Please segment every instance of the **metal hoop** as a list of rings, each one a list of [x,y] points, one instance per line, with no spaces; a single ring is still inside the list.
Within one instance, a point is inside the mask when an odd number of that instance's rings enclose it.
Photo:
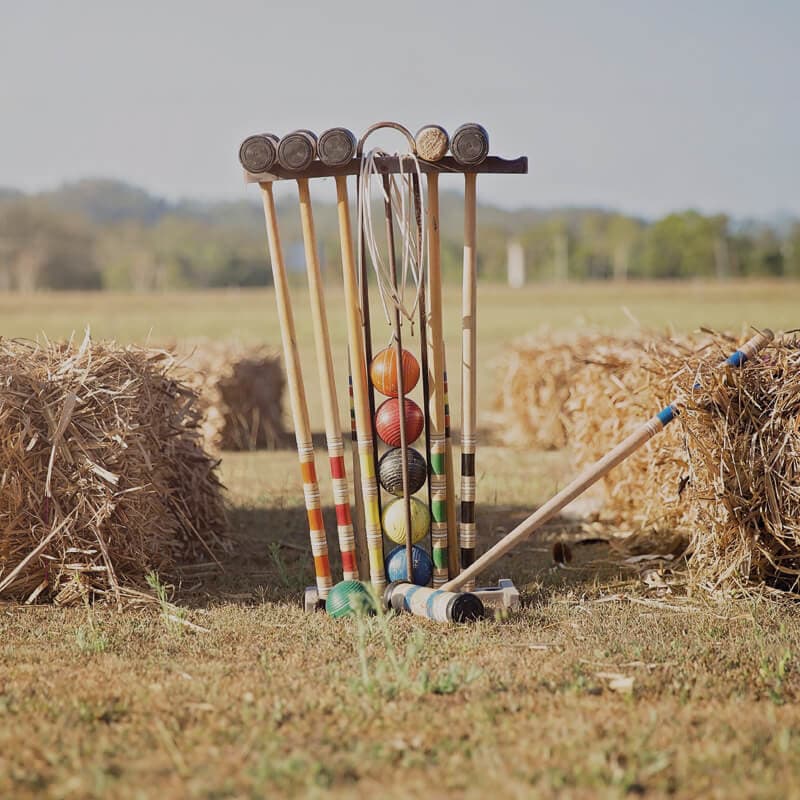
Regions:
[[[362,158],[364,145],[368,137],[377,130],[384,128],[390,128],[398,131],[404,135],[410,145],[412,154],[416,155],[416,142],[411,132],[406,127],[399,123],[390,121],[382,121],[373,124],[368,128],[359,140],[357,150],[357,157]]]

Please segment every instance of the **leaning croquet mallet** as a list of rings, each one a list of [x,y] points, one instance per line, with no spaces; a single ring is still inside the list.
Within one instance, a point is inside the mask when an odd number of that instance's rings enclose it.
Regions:
[[[283,349],[287,382],[301,470],[318,594],[321,600],[327,598],[332,584],[327,542],[321,508],[319,487],[317,480],[310,424],[295,331],[294,321],[271,183],[261,183],[261,188]]]
[[[476,299],[477,277],[476,233],[476,173],[465,173],[464,241],[462,303],[462,385],[461,402],[462,408],[461,445],[461,514],[459,526],[459,542],[461,550],[463,568],[467,567],[475,560],[476,542],[475,504],[476,496],[476,480],[475,461],[476,455],[477,399],[476,372],[477,364],[476,319],[477,303]]]
[[[388,584],[384,596],[384,604],[389,608],[399,611],[406,611],[439,622],[465,622],[483,619],[485,612],[482,601],[474,595],[467,593],[461,593],[432,589],[403,582]]]
[[[345,580],[358,579],[359,573],[356,559],[355,536],[351,517],[349,484],[347,479],[332,356],[322,282],[319,263],[308,179],[298,178],[299,203],[309,288],[311,312],[325,428],[334,496],[339,543]]]
[[[449,581],[443,588],[452,591],[459,589],[525,540],[555,516],[566,506],[667,426],[679,414],[678,403],[673,403],[644,423],[634,432],[576,478],[560,492],[543,505],[454,579]],[[727,359],[721,366],[740,367],[774,338],[771,331],[767,330],[753,337]]]
[[[365,525],[364,542],[359,538],[358,556],[362,565],[368,553],[368,566],[371,584],[380,592],[385,587],[383,544],[379,495],[376,476],[375,451],[371,415],[364,334],[359,306],[358,284],[353,247],[346,177],[339,175],[336,179],[337,197],[337,206],[342,263],[344,294],[353,396],[353,403]]]

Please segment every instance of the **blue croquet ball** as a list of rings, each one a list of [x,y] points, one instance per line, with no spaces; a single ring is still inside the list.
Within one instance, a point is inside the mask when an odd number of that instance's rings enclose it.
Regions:
[[[428,585],[431,581],[433,574],[433,563],[428,553],[421,547],[414,545],[412,559],[413,567],[413,583],[422,586]],[[407,566],[406,547],[402,545],[390,551],[385,561],[386,574],[388,581],[407,581]]]

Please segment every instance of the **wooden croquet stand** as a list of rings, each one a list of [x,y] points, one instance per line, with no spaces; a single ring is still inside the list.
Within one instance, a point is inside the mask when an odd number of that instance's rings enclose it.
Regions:
[[[309,419],[271,184],[280,181],[297,181],[327,440],[333,478],[339,540],[345,582],[359,577],[382,590],[385,585],[380,494],[374,477],[377,458],[374,390],[365,375],[372,358],[367,275],[360,251],[356,270],[351,239],[346,177],[362,175],[364,139],[377,128],[390,127],[404,132],[417,154],[410,132],[395,123],[375,123],[359,141],[353,158],[354,136],[343,129],[330,129],[318,139],[309,131],[296,131],[283,138],[255,136],[267,156],[275,149],[278,158],[253,162],[240,156],[247,182],[261,185],[289,385],[318,585],[306,587],[303,604],[307,613],[324,608],[331,581]],[[417,175],[427,175],[430,207],[425,210],[430,230],[431,298],[439,313],[426,312],[424,282],[419,303],[420,331],[431,330],[430,347],[421,334],[429,512],[445,503],[444,495],[436,498],[435,472],[441,493],[446,474],[446,514],[435,518],[431,530],[433,589],[411,586],[412,545],[409,476],[405,423],[400,423],[400,444],[383,439],[400,451],[406,512],[408,580],[389,584],[383,599],[387,606],[446,622],[502,615],[521,606],[519,592],[510,579],[501,579],[496,586],[471,588],[471,580],[459,597],[437,589],[475,562],[474,502],[475,498],[475,283],[477,275],[475,236],[475,179],[478,174],[526,174],[527,158],[505,159],[488,155],[488,135],[481,126],[464,125],[451,141],[453,156],[427,155],[436,161],[414,160]],[[465,181],[465,226],[462,355],[462,458],[461,521],[456,532],[455,494],[447,410],[447,377],[442,340],[438,224],[438,175],[462,174]],[[331,352],[308,185],[309,178],[336,178],[345,296],[348,309],[348,354],[351,367],[351,403],[355,499],[359,523],[353,526],[343,457],[344,447],[335,398]],[[369,155],[367,173],[383,177],[390,268],[396,288],[397,275],[389,176],[410,173],[405,156]],[[401,322],[397,311],[394,324],[399,408],[404,409],[406,401],[402,364]],[[485,145],[477,156],[466,146],[456,149],[455,141],[466,128],[478,128]],[[447,462],[447,470],[432,466],[431,426],[440,440],[439,463]],[[424,239],[421,231],[418,178],[414,176],[420,261]],[[429,390],[426,380],[433,380],[436,390]],[[433,359],[430,369],[425,358],[430,354]],[[358,233],[363,244],[364,227]]]

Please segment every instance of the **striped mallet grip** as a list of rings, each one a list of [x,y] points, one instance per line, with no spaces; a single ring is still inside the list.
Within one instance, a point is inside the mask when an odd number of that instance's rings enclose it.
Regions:
[[[484,618],[485,611],[482,601],[475,595],[468,593],[449,592],[411,584],[404,582],[393,582],[387,586],[384,595],[384,604],[386,608],[398,611],[405,611],[438,622],[467,622]]]
[[[729,366],[738,367],[744,364],[747,360],[752,358],[755,354],[774,339],[774,333],[769,329],[765,329],[758,333],[745,343],[736,351],[728,357],[722,366]]]
[[[769,329],[765,329],[752,337],[720,364],[718,368],[731,367],[737,368],[742,366],[757,353],[770,342],[774,340],[774,332]],[[698,390],[703,387],[699,382],[694,384],[693,389]]]
[[[595,463],[582,472],[558,493],[539,508],[473,563],[441,588],[451,592],[461,588],[471,580],[527,539],[568,505],[668,425],[678,414],[678,400],[642,424],[626,438]],[[765,329],[747,342],[719,366],[741,367],[775,337],[771,330]]]

